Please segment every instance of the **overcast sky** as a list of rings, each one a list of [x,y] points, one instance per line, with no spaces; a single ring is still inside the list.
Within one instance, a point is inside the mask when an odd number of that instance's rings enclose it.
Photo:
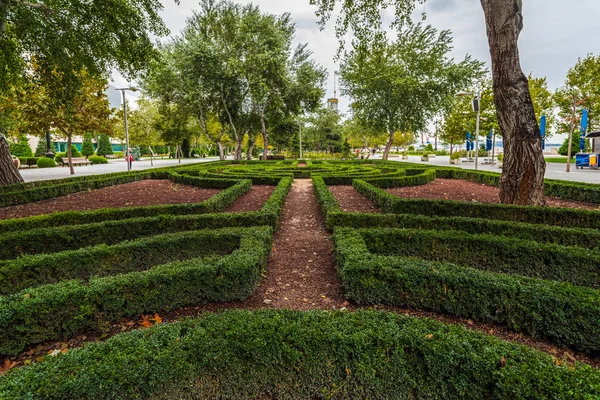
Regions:
[[[547,77],[550,88],[555,89],[563,84],[568,69],[574,65],[579,57],[584,57],[590,53],[599,54],[600,38],[600,30],[597,26],[597,20],[600,15],[600,0],[523,0],[524,28],[519,42],[522,66],[527,75],[530,71],[536,76]],[[427,15],[427,23],[440,30],[447,29],[452,31],[454,38],[453,57],[460,61],[467,53],[489,64],[489,54],[483,13],[479,0],[427,0],[426,4],[417,6],[417,15],[424,11]],[[319,29],[314,12],[315,8],[309,4],[309,0],[236,0],[239,4],[253,3],[259,6],[263,11],[275,14],[289,12],[297,27],[295,43],[307,43],[314,54],[314,58],[329,71],[329,78],[326,97],[333,97],[333,73],[337,68],[334,57],[338,45],[332,22],[323,32]],[[182,0],[178,7],[173,0],[161,0],[165,6],[162,15],[172,35],[177,35],[184,26],[186,20],[198,6],[198,0]],[[348,107],[348,99],[340,98],[340,109],[345,112]],[[115,74],[114,79],[117,86],[127,84],[123,79]]]

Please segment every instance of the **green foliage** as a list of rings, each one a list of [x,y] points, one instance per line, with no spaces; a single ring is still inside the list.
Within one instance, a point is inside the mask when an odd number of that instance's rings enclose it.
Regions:
[[[578,153],[580,152],[580,135],[579,131],[574,131],[572,139],[571,148],[571,155],[573,156]],[[569,138],[567,137],[564,141],[560,148],[558,149],[558,153],[563,156],[568,156],[569,142]]]
[[[373,311],[339,312],[276,310],[209,312],[202,317],[131,332],[54,357],[49,357],[33,366],[16,369],[0,378],[0,398],[117,398],[128,399],[164,397],[165,393],[174,398],[258,398],[267,396],[284,399],[303,399],[315,397],[338,399],[442,398],[447,399],[594,398],[599,395],[600,373],[590,366],[558,364],[548,355],[527,347],[499,340],[461,327],[389,313]]]
[[[0,298],[0,305],[6,316],[0,322],[0,333],[3,339],[0,345],[0,354],[16,354],[28,345],[50,340],[59,340],[70,337],[89,329],[99,329],[104,324],[128,317],[206,302],[241,300],[246,298],[255,290],[264,268],[271,248],[272,232],[271,227],[256,227],[251,229],[231,229],[217,237],[219,232],[212,230],[197,235],[209,236],[206,240],[195,238],[206,244],[206,249],[199,253],[217,254],[237,248],[233,253],[214,260],[205,260],[193,251],[183,252],[180,247],[165,241],[163,250],[178,254],[171,260],[184,259],[142,270],[142,264],[135,267],[136,263],[130,263],[132,272],[118,273],[127,271],[127,264],[121,270],[105,271],[111,276],[99,276],[91,270],[78,272],[79,276],[90,277],[89,281],[69,280],[29,289],[12,296]]]
[[[36,165],[40,168],[47,168],[54,167],[56,166],[56,162],[53,159],[45,157],[42,157],[37,160]]]
[[[12,155],[19,157],[32,157],[34,156],[26,135],[22,135],[18,137],[18,141],[10,144],[10,151]]]
[[[89,156],[88,159],[92,164],[107,164],[108,162],[108,161],[105,157],[97,156]]]
[[[110,142],[110,138],[105,134],[101,134],[99,137],[98,141],[98,145],[96,153],[99,156],[104,156],[113,154],[113,151],[112,146]]]
[[[89,159],[89,157],[94,155],[95,152],[94,147],[92,141],[92,134],[88,133],[86,133],[83,138],[81,154]]]
[[[46,155],[47,149],[47,143],[45,139],[46,138],[40,138],[40,139],[36,148],[34,156],[40,158],[38,157],[43,157]]]
[[[191,146],[189,138],[185,137],[182,142],[181,149],[184,158],[190,158],[191,156]]]

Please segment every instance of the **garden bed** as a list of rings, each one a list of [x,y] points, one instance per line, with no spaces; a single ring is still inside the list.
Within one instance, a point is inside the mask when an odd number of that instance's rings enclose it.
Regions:
[[[65,211],[87,211],[105,208],[114,208],[159,205],[165,204],[198,203],[204,201],[222,191],[218,189],[195,187],[190,185],[178,184],[168,180],[143,180],[135,182],[112,186],[89,191],[76,193],[39,202],[7,207],[0,209],[0,219],[19,218]]]
[[[275,189],[275,186],[269,185],[253,185],[250,191],[246,194],[235,201],[225,212],[248,212],[259,211],[270,197]]]
[[[344,185],[336,185],[334,186],[329,186],[329,190],[332,192],[340,206],[344,212],[380,213],[381,211],[376,205],[363,195],[357,192],[352,186]]]
[[[427,185],[399,187],[386,189],[387,192],[396,196],[406,198],[420,198],[438,200],[447,200],[462,201],[482,203],[499,203],[499,188],[469,181],[453,179],[437,179]],[[565,200],[553,197],[547,197],[548,206],[555,207],[571,208],[593,210],[600,210],[600,205],[596,204],[570,200]]]

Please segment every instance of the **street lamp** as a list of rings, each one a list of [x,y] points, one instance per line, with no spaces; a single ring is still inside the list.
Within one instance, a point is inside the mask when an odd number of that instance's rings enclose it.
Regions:
[[[472,103],[473,111],[477,113],[476,124],[475,145],[476,149],[475,158],[475,170],[479,169],[478,168],[478,164],[479,144],[478,140],[479,136],[480,124],[480,110],[481,92],[478,88],[475,94],[469,92],[461,91],[455,95],[459,97],[470,95],[474,95]]]
[[[125,92],[128,91],[136,92],[138,89],[135,87],[128,87],[126,88],[116,88],[116,90],[120,90],[122,93],[123,104],[124,118],[124,125],[126,141],[126,149],[125,153],[126,157],[127,169],[129,172],[131,169],[131,163],[129,159],[129,138],[128,131],[127,116],[127,112],[126,97]]]
[[[302,141],[302,126],[301,121],[298,121],[299,130],[299,134],[300,152],[300,160],[304,159],[303,158]]]

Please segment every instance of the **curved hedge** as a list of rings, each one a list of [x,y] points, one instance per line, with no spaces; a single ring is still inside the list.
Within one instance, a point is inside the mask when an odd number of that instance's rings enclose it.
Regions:
[[[263,310],[254,312],[231,311],[220,314],[206,314],[201,318],[160,325],[119,335],[102,343],[95,343],[17,370],[12,370],[0,379],[0,398],[134,399],[141,398],[168,399],[185,398],[255,399],[264,397],[286,399],[328,398],[333,399],[431,399],[482,399],[597,398],[600,394],[600,372],[587,366],[557,365],[550,356],[526,347],[509,343],[462,328],[431,321],[372,311],[342,312]]]
[[[512,330],[547,339],[558,345],[565,345],[589,353],[600,353],[600,318],[600,292],[595,289],[575,286],[562,282],[531,278],[464,267],[443,262],[429,261],[412,258],[376,255],[370,252],[364,236],[370,230],[354,230],[347,228],[336,228],[334,238],[339,269],[348,297],[360,304],[388,304],[447,313],[484,322],[492,322],[504,324]],[[379,230],[384,235],[387,230]]]

